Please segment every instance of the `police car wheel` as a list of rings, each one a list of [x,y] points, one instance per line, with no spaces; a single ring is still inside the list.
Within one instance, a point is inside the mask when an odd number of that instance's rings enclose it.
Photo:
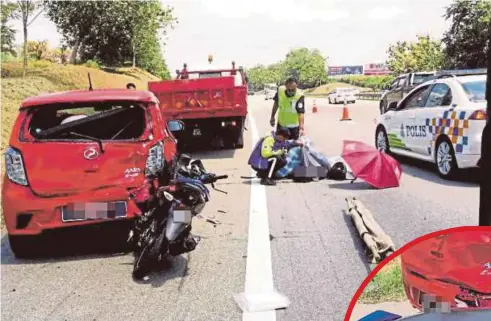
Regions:
[[[451,143],[445,138],[440,140],[436,148],[435,159],[439,176],[446,179],[453,177],[456,171],[458,170],[457,165],[455,158],[455,154]]]
[[[385,130],[383,127],[379,127],[376,132],[376,147],[377,149],[386,153],[390,153],[390,149],[387,135]]]

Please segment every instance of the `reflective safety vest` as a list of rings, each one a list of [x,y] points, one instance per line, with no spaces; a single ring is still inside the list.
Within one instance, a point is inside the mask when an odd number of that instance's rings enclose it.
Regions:
[[[297,101],[303,96],[303,92],[297,88],[295,95],[292,97],[288,97],[285,92],[286,88],[285,86],[280,86],[278,89],[278,99],[279,115],[278,122],[280,126],[285,127],[298,127],[299,123],[298,114],[296,108]]]

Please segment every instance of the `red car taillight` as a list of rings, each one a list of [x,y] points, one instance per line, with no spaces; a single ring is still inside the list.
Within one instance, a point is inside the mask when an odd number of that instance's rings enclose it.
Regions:
[[[469,118],[471,120],[486,120],[487,117],[486,112],[485,110],[478,110],[474,112],[473,112]]]
[[[13,182],[20,185],[27,186],[28,184],[26,173],[22,156],[21,152],[11,147],[8,147],[5,153],[6,172],[9,179]]]

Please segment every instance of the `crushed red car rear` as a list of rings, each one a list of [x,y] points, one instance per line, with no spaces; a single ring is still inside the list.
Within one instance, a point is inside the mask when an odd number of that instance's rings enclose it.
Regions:
[[[424,306],[425,296],[431,296],[442,302],[450,302],[450,308],[454,310],[480,308],[491,308],[491,231],[473,231],[471,232],[454,232],[422,242],[405,251],[401,256],[403,278],[406,294],[414,307],[423,310]]]
[[[38,235],[44,231],[58,228],[92,224],[110,220],[131,219],[139,210],[128,198],[128,191],[144,185],[148,172],[160,171],[173,162],[176,152],[176,142],[159,110],[158,101],[152,93],[144,91],[112,90],[78,91],[45,95],[27,99],[21,104],[5,156],[7,170],[3,181],[2,198],[3,213],[12,248],[16,254],[21,254],[28,247],[23,236]]]

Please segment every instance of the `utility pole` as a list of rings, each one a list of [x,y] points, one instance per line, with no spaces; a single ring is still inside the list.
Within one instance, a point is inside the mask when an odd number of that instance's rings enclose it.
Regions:
[[[491,107],[491,32],[487,32],[489,33],[487,57],[487,85],[486,89],[487,109],[487,123],[483,132],[482,137],[481,160],[481,168],[480,197],[479,220],[479,226],[491,226],[491,125],[490,121]],[[491,31],[491,20],[488,29],[490,31]]]

